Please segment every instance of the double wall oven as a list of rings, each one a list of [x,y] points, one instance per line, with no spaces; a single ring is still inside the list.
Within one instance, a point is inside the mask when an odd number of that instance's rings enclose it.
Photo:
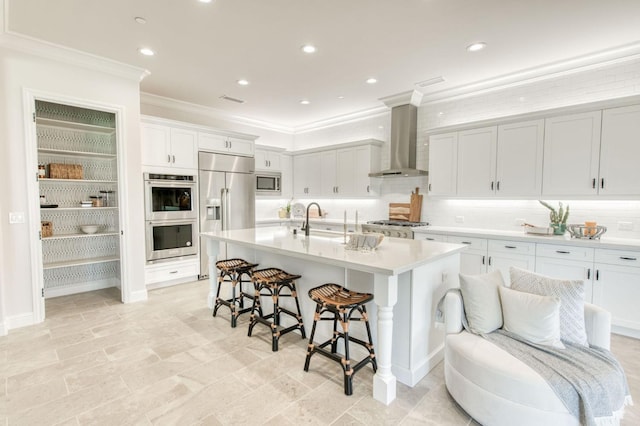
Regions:
[[[173,258],[198,255],[197,188],[196,175],[176,175],[149,173],[144,173],[145,214],[146,224],[145,234],[146,240],[146,261],[150,263]]]

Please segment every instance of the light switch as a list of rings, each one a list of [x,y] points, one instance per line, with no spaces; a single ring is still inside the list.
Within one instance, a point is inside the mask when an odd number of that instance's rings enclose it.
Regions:
[[[10,212],[9,215],[9,222],[10,224],[14,224],[25,223],[25,213],[23,212]]]

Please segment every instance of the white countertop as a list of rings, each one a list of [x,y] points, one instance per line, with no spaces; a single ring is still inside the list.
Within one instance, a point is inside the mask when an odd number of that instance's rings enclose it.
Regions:
[[[323,263],[361,271],[386,275],[396,275],[413,269],[417,267],[445,257],[465,249],[464,245],[419,240],[403,239],[386,237],[374,252],[363,252],[345,249],[342,235],[317,236],[313,235],[306,237],[302,234],[294,235],[288,226],[267,227],[222,231],[206,232],[199,234],[205,237],[238,245]]]
[[[430,226],[426,227],[413,228],[414,233],[427,234],[434,234],[460,236],[469,236],[482,238],[499,239],[528,242],[590,247],[608,249],[627,250],[640,251],[640,240],[634,239],[610,238],[605,235],[598,240],[583,239],[571,238],[567,231],[564,236],[527,234],[523,232],[470,228]]]

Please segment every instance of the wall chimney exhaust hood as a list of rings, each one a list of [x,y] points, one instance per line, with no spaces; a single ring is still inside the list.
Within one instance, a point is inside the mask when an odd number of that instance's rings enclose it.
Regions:
[[[416,98],[415,94],[419,92],[408,92],[411,96],[412,102],[399,105],[392,106],[391,113],[390,158],[390,168],[382,171],[368,174],[371,177],[404,177],[427,176],[428,172],[424,170],[420,170],[416,169],[416,147],[417,125],[417,106],[414,104],[419,104],[421,99],[421,94]],[[397,100],[399,96],[395,96],[392,100]],[[406,97],[407,93],[399,95]]]

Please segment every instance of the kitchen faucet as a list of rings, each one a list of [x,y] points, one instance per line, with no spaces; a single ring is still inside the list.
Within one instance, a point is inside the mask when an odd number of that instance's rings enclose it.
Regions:
[[[318,208],[319,212],[319,215],[322,216],[322,212],[321,208],[317,202],[310,202],[306,209],[306,221],[304,225],[303,224],[303,229],[305,232],[305,236],[309,236],[310,235],[309,214],[309,210],[311,206],[315,204]]]

